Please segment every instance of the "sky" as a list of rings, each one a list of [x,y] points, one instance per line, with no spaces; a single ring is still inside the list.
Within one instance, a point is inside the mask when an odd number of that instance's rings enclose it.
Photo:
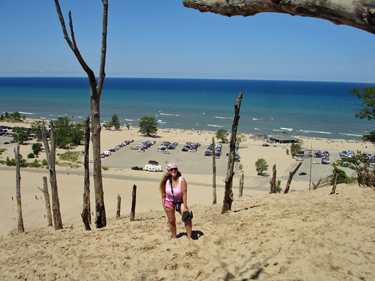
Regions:
[[[107,77],[187,78],[214,79],[294,80],[311,81],[365,82],[370,83],[375,82],[375,35],[352,27],[334,24],[326,20],[273,13],[263,13],[248,17],[227,17],[210,13],[204,13],[184,7],[181,0],[109,0],[109,9],[106,72]],[[86,75],[64,39],[62,31],[53,0],[14,0],[10,1],[0,0],[0,77],[82,77]],[[102,20],[102,2],[98,0],[60,0],[61,9],[68,25],[68,10],[72,12],[75,35],[81,54],[95,74],[99,74]]]

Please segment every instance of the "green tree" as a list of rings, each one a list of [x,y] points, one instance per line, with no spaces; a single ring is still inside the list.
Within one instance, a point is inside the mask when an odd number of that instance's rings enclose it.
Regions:
[[[344,177],[344,174],[339,171],[338,166],[347,167],[355,171],[357,175],[357,181],[360,186],[370,187],[375,188],[375,173],[374,169],[369,166],[371,161],[368,155],[364,154],[357,150],[357,154],[355,156],[337,161],[331,165],[334,167],[333,175],[335,176],[335,170],[339,174],[339,178],[345,178],[345,182],[349,182],[351,180]]]
[[[34,138],[38,139],[36,140],[40,140],[42,139],[41,135],[41,131],[42,121],[35,121],[31,122],[31,132],[35,135]]]
[[[227,137],[229,136],[229,132],[228,131],[223,129],[219,129],[216,133],[216,138],[220,140],[224,143],[228,141]]]
[[[236,136],[236,143],[237,147],[239,147],[241,143],[245,142],[246,140],[246,136],[242,133],[238,133]]]
[[[261,158],[259,159],[255,162],[256,172],[257,170],[257,175],[262,175],[262,173],[268,170],[268,165],[266,161],[264,160],[266,159]]]
[[[302,147],[302,141],[299,140],[297,143],[292,143],[291,146],[290,151],[293,158],[298,154],[298,151],[300,151]]]
[[[115,113],[112,117],[112,122],[111,120],[112,126],[114,126],[116,130],[120,130],[119,129],[121,125],[118,117]]]
[[[108,123],[104,123],[103,126],[106,130],[110,130],[112,127],[112,123],[110,122],[106,122]]]
[[[28,129],[23,127],[14,127],[13,130],[13,139],[14,141],[20,143],[18,144],[22,144],[27,140],[29,133]]]
[[[276,193],[280,193],[282,190],[281,186],[280,188],[281,184],[281,180],[277,180],[276,185],[276,190],[275,188]],[[270,180],[270,187],[272,187],[272,180]]]
[[[238,168],[238,170],[242,171],[243,169],[243,165],[241,163]]]
[[[38,155],[42,148],[42,144],[40,143],[34,143],[32,146],[32,150],[35,155]]]
[[[332,163],[333,168],[332,175],[328,177],[332,178],[331,179],[331,184],[335,184],[334,183],[336,176],[337,174],[338,176],[337,183],[345,183],[348,178],[347,174],[342,169],[338,168],[338,167],[337,163]]]
[[[58,118],[55,123],[56,142],[56,146],[61,147],[67,147],[69,144],[75,146],[79,145],[82,140],[83,140],[84,136],[84,124],[82,123],[71,123],[68,117],[58,117]]]
[[[130,123],[126,123],[126,126],[129,131],[130,128]]]
[[[78,122],[71,125],[71,145],[78,146],[84,138],[85,130],[85,126],[84,122]]]
[[[27,117],[25,116],[21,116],[21,114],[20,113],[16,111],[17,112],[11,113],[5,112],[5,116],[1,115],[1,120],[3,120],[13,122],[23,122],[22,118],[24,119]]]
[[[351,95],[355,95],[360,99],[362,100],[362,109],[357,113],[355,113],[355,117],[357,118],[370,120],[375,119],[375,87],[371,86],[369,87],[364,87],[363,86],[362,91],[357,88],[352,89],[354,90],[348,89],[351,94]],[[365,141],[369,141],[373,143],[375,143],[375,131],[371,131],[368,135],[363,135],[363,140]]]
[[[146,116],[142,117],[139,123],[139,132],[143,134],[145,134],[149,136],[152,134],[157,132],[157,120],[153,117],[149,116]]]

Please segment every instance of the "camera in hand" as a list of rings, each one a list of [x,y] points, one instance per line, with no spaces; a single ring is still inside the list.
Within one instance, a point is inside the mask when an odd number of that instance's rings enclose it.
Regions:
[[[175,206],[176,211],[180,211],[181,201],[179,200],[174,200],[173,203]]]

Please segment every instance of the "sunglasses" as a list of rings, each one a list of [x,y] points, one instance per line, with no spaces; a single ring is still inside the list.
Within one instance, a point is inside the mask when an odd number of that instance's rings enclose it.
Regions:
[[[176,168],[172,168],[168,170],[171,172],[174,171],[178,171],[178,169]]]

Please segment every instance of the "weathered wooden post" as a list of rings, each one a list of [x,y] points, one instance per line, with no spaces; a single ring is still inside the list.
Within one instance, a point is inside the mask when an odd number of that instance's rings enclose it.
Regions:
[[[18,217],[17,222],[18,232],[24,232],[24,228],[22,212],[21,193],[21,187],[20,183],[21,179],[20,172],[19,150],[20,148],[18,144],[17,146],[17,150],[16,148],[14,149],[16,165],[16,189],[17,209]]]
[[[286,186],[284,193],[284,194],[288,193],[292,179],[295,174],[299,168],[302,164],[302,162],[300,162],[295,169],[291,172],[290,172],[288,180]]]
[[[212,137],[212,146],[213,154],[212,152],[213,166],[213,203],[211,204],[217,204],[217,200],[216,185],[216,169],[215,152],[215,137]]]
[[[47,213],[48,226],[52,226],[52,216],[51,211],[50,198],[48,190],[47,177],[44,176],[43,179],[43,191],[42,189],[38,187],[38,189],[42,191],[45,199],[46,215]]]
[[[338,174],[336,174],[336,175],[333,187],[331,192],[330,195],[335,194],[336,190],[337,182],[338,178]]]
[[[62,229],[63,227],[61,217],[59,200],[58,193],[56,176],[55,165],[55,159],[56,155],[55,148],[55,132],[52,119],[50,122],[51,129],[50,133],[51,149],[50,150],[46,135],[44,121],[42,124],[42,136],[46,153],[49,170],[49,175],[51,188],[52,198],[52,207],[53,219],[55,230]]]
[[[120,218],[121,203],[121,198],[119,194],[118,193],[117,202],[117,207],[116,218]]]
[[[90,223],[91,225],[91,218],[90,197],[90,182],[89,161],[89,154],[90,132],[90,121],[89,116],[86,117],[85,128],[85,139],[84,160],[84,169],[85,167],[84,176],[84,183],[83,204],[83,209],[81,215],[86,230],[91,230]]]
[[[230,145],[229,159],[228,160],[227,175],[225,181],[225,193],[224,197],[222,210],[222,214],[227,211],[231,210],[231,206],[233,201],[233,197],[232,186],[234,172],[233,171],[234,168],[235,152],[236,136],[237,132],[238,122],[240,118],[239,114],[242,98],[242,92],[240,92],[238,96],[237,102],[235,106],[234,105],[235,113],[233,120],[231,136]]]
[[[273,169],[273,176],[271,182],[270,194],[272,193],[276,193],[276,164],[274,164]]]
[[[243,193],[244,179],[244,173],[242,173],[242,175],[240,179],[239,193],[239,197],[242,197]]]
[[[130,219],[132,221],[134,221],[135,217],[136,200],[136,196],[137,186],[135,185],[133,185],[132,198],[131,216]]]

